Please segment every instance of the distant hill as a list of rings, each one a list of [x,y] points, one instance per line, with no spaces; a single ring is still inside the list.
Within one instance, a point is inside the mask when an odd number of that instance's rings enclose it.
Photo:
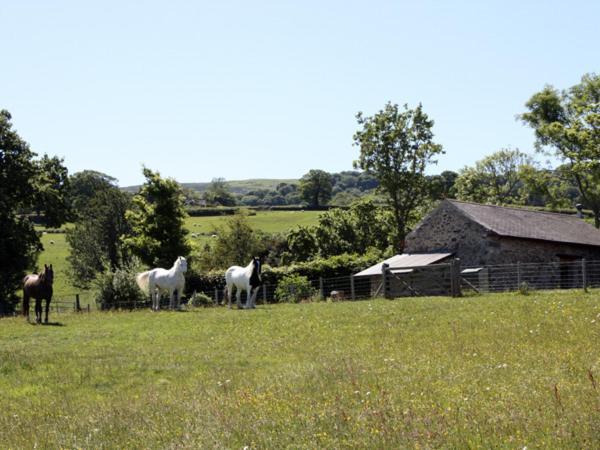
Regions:
[[[251,191],[263,189],[271,190],[275,190],[276,186],[281,183],[296,184],[300,181],[297,179],[249,179],[247,180],[233,180],[225,182],[233,193],[242,195]],[[183,187],[195,190],[201,193],[207,190],[211,183],[209,182],[201,182],[197,183],[180,183]],[[122,190],[129,192],[137,192],[141,186],[139,185],[122,187]]]

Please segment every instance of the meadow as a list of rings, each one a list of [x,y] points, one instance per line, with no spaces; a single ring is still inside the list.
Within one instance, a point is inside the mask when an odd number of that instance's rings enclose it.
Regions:
[[[53,315],[56,326],[31,326],[19,318],[0,319],[0,448],[529,448],[593,448],[600,442],[600,397],[597,384],[600,377],[600,293],[556,291],[525,295],[501,294],[467,298],[419,298],[355,302],[261,305],[251,312],[219,308],[153,313],[148,311]]]

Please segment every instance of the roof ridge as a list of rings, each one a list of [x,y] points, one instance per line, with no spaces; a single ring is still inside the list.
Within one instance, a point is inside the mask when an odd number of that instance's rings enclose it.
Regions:
[[[526,206],[519,207],[514,205],[508,206],[488,204],[479,203],[460,200],[454,199],[444,199],[451,203],[459,203],[478,206],[493,207],[493,208],[506,209],[514,210],[522,212],[530,212],[542,214],[553,215],[563,217],[573,217],[577,218],[576,213],[571,214],[565,213],[547,211],[543,211],[531,209]]]

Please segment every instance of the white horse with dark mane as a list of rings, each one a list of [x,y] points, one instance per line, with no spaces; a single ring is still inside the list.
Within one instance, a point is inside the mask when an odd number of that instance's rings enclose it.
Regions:
[[[261,282],[261,263],[259,258],[254,257],[250,263],[245,267],[235,266],[228,268],[225,274],[226,282],[226,293],[228,301],[228,307],[231,308],[231,298],[234,286],[236,288],[237,306],[241,309],[241,291],[245,290],[247,294],[247,299],[244,309],[256,308],[256,298]]]
[[[187,262],[185,258],[180,256],[175,262],[172,268],[168,270],[161,268],[156,268],[145,272],[139,273],[136,277],[136,281],[138,285],[145,293],[149,293],[152,301],[152,309],[157,311],[160,307],[161,293],[168,293],[170,298],[170,308],[174,309],[174,296],[177,291],[177,310],[179,307],[180,302],[185,286],[185,281],[184,274],[187,270]]]

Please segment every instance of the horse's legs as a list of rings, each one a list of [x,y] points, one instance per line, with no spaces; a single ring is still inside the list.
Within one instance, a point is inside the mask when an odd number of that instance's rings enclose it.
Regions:
[[[231,308],[231,297],[232,291],[231,293],[232,288],[233,287],[228,284],[227,283],[225,290],[226,295],[228,303],[228,308]]]
[[[42,322],[42,299],[40,298],[36,298],[35,310],[36,316],[36,323],[41,324]]]
[[[251,298],[250,303],[250,308],[256,308],[256,299],[258,292],[259,288],[257,287],[253,289],[252,288],[250,289],[254,291],[250,297]]]
[[[176,289],[172,288],[170,289],[169,290],[169,294],[170,300],[169,305],[169,309],[173,310],[174,308],[174,294],[175,290]]]
[[[242,291],[239,286],[236,286],[236,293],[237,305],[238,309],[242,307],[241,302],[241,293]]]
[[[49,315],[49,309],[51,300],[51,296],[46,299],[45,308],[45,323],[48,323],[49,319],[48,317]],[[40,312],[41,314],[41,311]],[[41,317],[40,318],[41,320]]]
[[[30,299],[28,294],[24,293],[23,298],[23,314],[25,317],[28,322],[29,320],[29,301]]]

